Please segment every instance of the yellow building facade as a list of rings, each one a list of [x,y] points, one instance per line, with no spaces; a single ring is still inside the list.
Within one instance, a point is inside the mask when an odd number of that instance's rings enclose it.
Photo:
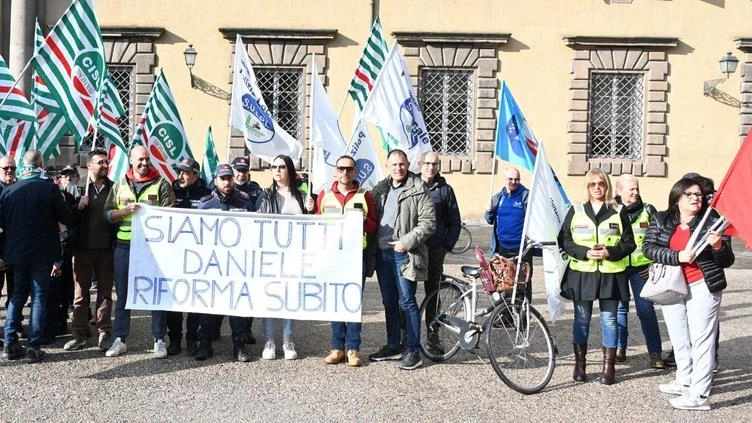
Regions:
[[[94,0],[112,69],[121,70],[125,89],[130,91],[128,129],[135,126],[159,69],[163,70],[171,86],[194,153],[201,158],[207,127],[212,126],[220,161],[246,153],[240,136],[229,136],[229,100],[235,35],[240,33],[256,69],[268,77],[267,91],[286,84],[289,89],[273,99],[295,136],[308,147],[308,100],[311,58],[314,54],[334,111],[343,110],[340,123],[347,138],[357,107],[346,94],[375,17],[379,16],[388,45],[395,41],[402,51],[427,120],[434,145],[441,153],[442,173],[456,190],[464,218],[480,219],[490,194],[503,186],[499,172],[509,164],[499,161],[495,187],[490,187],[501,82],[506,81],[573,202],[582,200],[584,172],[598,166],[613,175],[632,173],[639,177],[645,201],[664,207],[669,187],[685,173],[693,171],[713,178],[718,186],[752,122],[752,1],[609,0],[412,0],[224,0],[220,2],[192,0]],[[66,1],[19,1],[49,29],[67,7]],[[1,35],[3,53],[13,59],[20,35],[12,36],[15,12],[6,0],[1,3],[3,22],[11,22]],[[703,82],[725,78],[719,69],[719,61],[728,51],[739,59],[739,69],[723,81],[713,81],[705,91]],[[191,78],[182,54],[190,43],[198,52]],[[264,185],[271,181],[261,162],[256,160],[252,178]],[[530,173],[523,170],[523,183],[530,183]]]

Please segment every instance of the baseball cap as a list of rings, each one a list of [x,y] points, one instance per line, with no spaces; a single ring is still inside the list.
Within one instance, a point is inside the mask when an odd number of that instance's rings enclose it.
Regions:
[[[249,170],[249,161],[247,157],[240,156],[242,157],[236,157],[232,162],[232,168],[239,171],[243,171],[244,172]]]
[[[59,173],[62,175],[67,173],[70,174],[78,174],[78,171],[74,165],[69,165],[71,164],[64,166],[60,171]]]
[[[200,173],[200,166],[198,162],[190,158],[184,158],[177,167],[180,171],[191,172]]]
[[[217,169],[216,176],[217,177],[234,176],[233,170],[231,166],[227,164],[220,164]]]

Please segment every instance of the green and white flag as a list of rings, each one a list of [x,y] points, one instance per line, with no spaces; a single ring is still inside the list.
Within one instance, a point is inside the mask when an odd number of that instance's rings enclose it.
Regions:
[[[117,144],[106,139],[105,143],[108,154],[109,165],[108,176],[109,179],[116,182],[122,179],[125,175],[129,167],[128,158],[128,153]]]
[[[209,126],[205,143],[204,156],[201,171],[201,178],[209,185],[214,177],[217,167],[219,164],[219,159],[216,150],[213,138],[211,126]]]
[[[97,106],[106,72],[106,67],[101,32],[91,0],[78,0],[73,2],[50,32],[31,61],[31,65],[45,84],[64,116],[78,145],[87,133]]]
[[[153,163],[161,175],[171,182],[177,179],[178,173],[176,169],[179,163],[186,158],[194,159],[173,95],[162,70],[160,71],[152,90],[130,145],[144,145],[149,151]]]
[[[11,156],[19,162],[25,152],[31,148],[34,139],[36,120],[36,115],[32,106],[27,100],[23,91],[17,88],[10,89],[16,82],[2,57],[0,57],[0,93],[3,97],[8,96],[0,112],[0,153]]]
[[[95,114],[95,120],[98,126],[98,133],[108,140],[116,144],[123,150],[127,150],[121,135],[118,119],[125,113],[125,109],[121,100],[117,88],[108,73],[104,81],[104,87],[100,104],[99,112]]]
[[[16,80],[10,71],[4,59],[0,55],[0,99],[6,99],[0,111],[0,119],[5,120],[19,119],[32,122],[36,120],[36,115],[33,108],[25,96],[25,93],[20,89],[12,86],[16,83]]]

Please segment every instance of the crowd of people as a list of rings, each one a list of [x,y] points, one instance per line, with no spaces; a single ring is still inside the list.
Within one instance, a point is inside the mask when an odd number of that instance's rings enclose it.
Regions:
[[[421,330],[425,330],[426,348],[441,352],[445,346],[429,325],[422,325],[416,294],[421,280],[427,295],[439,289],[445,256],[458,240],[462,220],[454,191],[440,172],[439,154],[430,152],[420,156],[420,173],[412,173],[406,153],[397,149],[387,155],[388,176],[369,191],[359,185],[355,160],[347,155],[337,158],[333,181],[318,193],[309,193],[290,156],[275,156],[270,166],[272,185],[264,189],[251,180],[247,156],[219,165],[212,181],[201,180],[200,164],[189,158],[179,163],[177,179],[171,184],[153,168],[147,148],[135,146],[129,154],[130,167],[121,181],[109,181],[107,152],[95,149],[88,154],[86,180],[81,183],[76,166],[44,169],[40,152],[28,151],[19,170],[11,157],[0,157],[0,266],[7,293],[2,358],[35,363],[44,358],[42,347],[66,332],[69,310],[71,339],[62,346],[66,352],[87,348],[91,342],[109,358],[127,353],[131,313],[126,307],[132,217],[142,204],[166,207],[227,210],[279,214],[341,214],[354,209],[363,213],[363,280],[376,274],[384,307],[386,343],[367,358],[372,361],[398,360],[400,368],[409,370],[421,367]],[[575,360],[572,380],[586,382],[590,324],[595,300],[599,303],[602,338],[601,384],[616,383],[615,363],[627,360],[627,321],[630,299],[634,301],[652,368],[677,367],[675,381],[658,386],[661,392],[680,395],[670,401],[675,408],[706,410],[717,360],[719,307],[726,282],[723,269],[734,263],[729,238],[708,229],[718,216],[703,219],[713,190],[711,181],[696,174],[686,175],[671,188],[666,211],[659,212],[641,199],[638,180],[632,175],[619,175],[614,192],[608,175],[597,168],[585,174],[585,202],[572,204],[559,233],[559,244],[570,260],[561,285],[562,296],[574,302],[572,341]],[[157,360],[186,351],[198,361],[214,356],[212,342],[219,338],[224,315],[151,311],[151,331]],[[484,217],[492,227],[491,252],[508,258],[519,254],[529,193],[515,168],[504,170],[505,186],[489,201]],[[662,307],[673,351],[664,356],[655,305],[639,296],[646,282],[648,269],[652,262],[681,266],[690,291],[682,303]],[[360,367],[361,322],[331,322],[331,350],[323,362]],[[296,359],[293,319],[262,318],[263,360],[277,358],[277,327],[281,328],[281,356],[288,360]],[[234,359],[243,362],[252,360],[249,345],[255,343],[252,318],[229,316]],[[708,237],[706,247],[694,252],[687,248],[691,236],[697,232]],[[24,304],[30,299],[31,309],[26,331],[22,325]],[[524,295],[532,298],[532,283],[527,283]],[[427,309],[427,321],[435,315],[435,309]],[[522,259],[532,264],[532,251]],[[96,287],[93,311],[90,293]],[[18,340],[27,337],[25,348]]]

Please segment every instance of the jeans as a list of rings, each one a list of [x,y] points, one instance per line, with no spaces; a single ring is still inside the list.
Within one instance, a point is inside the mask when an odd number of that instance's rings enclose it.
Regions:
[[[130,321],[131,311],[125,308],[127,300],[128,284],[129,253],[130,249],[129,245],[117,243],[114,253],[114,281],[117,299],[116,300],[114,316],[115,320],[113,326],[113,335],[120,338],[124,342],[130,331]]]
[[[610,348],[616,348],[617,340],[616,316],[618,301],[614,300],[599,299],[600,317],[603,340],[603,347]],[[593,301],[574,301],[574,306],[575,316],[573,322],[573,342],[578,345],[587,345],[588,341],[591,317],[592,317]]]
[[[182,337],[182,323],[183,321],[181,312],[161,311],[156,310],[151,312],[152,321],[151,326],[152,337],[162,341],[167,334],[169,329],[169,337],[171,342],[179,342]]]
[[[647,349],[649,353],[662,353],[662,344],[658,322],[655,310],[653,303],[641,297],[640,294],[646,282],[646,281],[635,269],[630,269],[628,275],[631,286],[637,314],[640,321],[642,332],[645,338]],[[628,323],[629,301],[619,301],[617,312],[617,327],[618,333],[617,348],[626,349],[628,344]]]
[[[416,298],[417,283],[409,280],[400,275],[399,269],[407,257],[407,253],[399,253],[387,248],[387,250],[381,250],[377,257],[376,270],[385,312],[387,335],[387,343],[389,347],[396,348],[400,346],[400,309],[402,312],[406,323],[407,341],[407,350],[412,351],[420,351],[420,313]]]
[[[22,310],[27,297],[31,295],[32,308],[30,317],[28,347],[38,349],[45,323],[47,292],[49,285],[52,263],[48,265],[14,265],[14,292],[9,305],[5,325],[4,342],[6,346],[18,341],[18,335],[16,331],[22,318]]]
[[[332,335],[331,340],[332,349],[343,350],[343,349],[359,351],[361,342],[362,322],[332,322],[331,324]],[[366,277],[365,273],[367,272],[367,263],[364,257],[363,266],[363,270],[364,274],[362,280],[362,286],[364,285]]]
[[[289,319],[264,318],[262,319],[263,325],[263,330],[266,340],[273,340],[274,336],[275,327],[278,320],[282,320],[283,337],[283,341],[287,342],[291,339],[293,330],[293,320]],[[249,334],[250,332],[250,324],[249,326]]]

